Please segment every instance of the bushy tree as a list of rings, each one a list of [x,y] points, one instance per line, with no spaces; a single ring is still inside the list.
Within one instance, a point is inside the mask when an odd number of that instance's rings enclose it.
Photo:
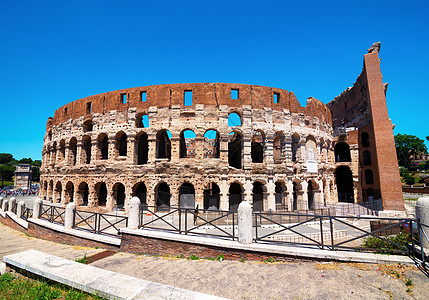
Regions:
[[[8,163],[13,159],[13,155],[8,153],[0,153],[0,164],[4,164]]]
[[[11,166],[5,165],[0,165],[0,173],[1,185],[3,188],[3,181],[12,181],[13,176],[14,174],[15,168]]]
[[[412,157],[416,158],[421,155],[428,153],[427,148],[424,143],[424,141],[415,136],[411,135],[403,134],[398,134],[394,136],[395,140],[396,150],[399,164],[408,168],[411,166],[411,161]]]

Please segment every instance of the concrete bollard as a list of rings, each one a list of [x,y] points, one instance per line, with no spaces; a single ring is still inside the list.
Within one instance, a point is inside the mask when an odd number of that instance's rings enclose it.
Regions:
[[[0,208],[2,208],[2,204],[4,199],[2,198],[4,197],[0,197]]]
[[[429,226],[429,197],[425,196],[418,199],[416,203],[415,210],[416,208],[416,218],[420,220],[420,223],[424,224],[428,226]],[[426,227],[422,226],[422,228],[426,236],[426,238],[422,232],[422,244],[424,249],[429,249],[429,227]]]
[[[13,212],[13,209],[16,203],[16,199],[17,198],[13,197],[11,199],[10,197],[8,209],[9,212]]]
[[[251,244],[253,240],[252,232],[253,228],[252,219],[252,209],[251,205],[247,202],[243,201],[239,204],[238,209],[238,242],[244,244]]]
[[[41,214],[42,204],[43,203],[41,199],[37,198],[34,202],[33,209],[33,214],[32,218],[37,219],[39,218]]]
[[[65,220],[64,225],[66,229],[72,229],[74,225],[74,215],[76,208],[76,204],[73,202],[69,202],[71,203],[67,204],[65,212]]]
[[[25,208],[25,203],[24,201],[20,201],[18,204],[17,208],[17,212],[16,214],[18,218],[21,218],[24,210]]]
[[[2,211],[5,212],[6,212],[8,204],[8,199],[4,199],[2,203]]]
[[[129,208],[128,228],[131,229],[138,229],[140,224],[139,225],[140,199],[137,197],[132,197],[130,201]]]

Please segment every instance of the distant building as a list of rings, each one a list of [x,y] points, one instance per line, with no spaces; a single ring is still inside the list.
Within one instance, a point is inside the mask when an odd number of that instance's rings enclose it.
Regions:
[[[20,188],[21,189],[28,189],[31,187],[32,175],[32,166],[28,164],[20,164],[16,167],[15,174],[15,181],[14,188],[16,189]]]

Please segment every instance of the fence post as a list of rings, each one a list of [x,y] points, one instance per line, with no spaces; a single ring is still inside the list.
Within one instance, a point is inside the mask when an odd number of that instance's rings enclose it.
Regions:
[[[415,208],[416,218],[419,219],[419,223],[424,224],[429,227],[429,196],[424,196],[426,197],[422,197],[417,200]],[[423,248],[429,249],[429,241],[425,238],[423,233],[422,241],[421,239],[422,252],[423,252]],[[424,226],[421,226],[421,231],[422,229],[428,238],[429,236],[429,228]]]
[[[244,244],[251,244],[253,239],[252,234],[253,227],[252,222],[252,209],[251,205],[247,202],[243,201],[239,204],[237,212],[238,216],[238,242]]]
[[[140,199],[137,197],[132,197],[130,201],[129,208],[129,213],[128,224],[127,228],[130,229],[138,229],[140,224],[139,223],[140,203]]]
[[[17,198],[13,197],[11,199],[10,197],[8,211],[11,212],[13,212],[13,209],[16,203],[16,199]]]
[[[8,199],[4,199],[2,203],[2,211],[5,212],[6,212],[7,207],[8,203]]]
[[[0,197],[0,210],[2,208],[2,204],[4,199],[2,198],[4,197]]]
[[[42,204],[42,200],[38,198],[34,201],[33,210],[33,217],[34,219],[38,219],[39,218],[41,214]]]
[[[22,215],[25,208],[25,202],[23,201],[21,201],[18,203],[17,210],[16,214],[18,218],[22,218]]]
[[[64,225],[66,229],[72,229],[74,226],[74,215],[76,208],[76,206],[74,202],[69,202],[71,203],[67,204],[65,212],[65,220]]]

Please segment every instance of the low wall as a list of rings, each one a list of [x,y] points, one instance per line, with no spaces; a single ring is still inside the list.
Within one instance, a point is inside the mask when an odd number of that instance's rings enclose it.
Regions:
[[[406,186],[402,186],[402,191],[405,193],[422,194],[429,194],[429,186],[421,187]]]
[[[27,233],[27,228],[24,227],[11,218],[7,213],[4,213],[0,214],[0,223],[1,223],[15,230],[19,231],[23,233]]]

